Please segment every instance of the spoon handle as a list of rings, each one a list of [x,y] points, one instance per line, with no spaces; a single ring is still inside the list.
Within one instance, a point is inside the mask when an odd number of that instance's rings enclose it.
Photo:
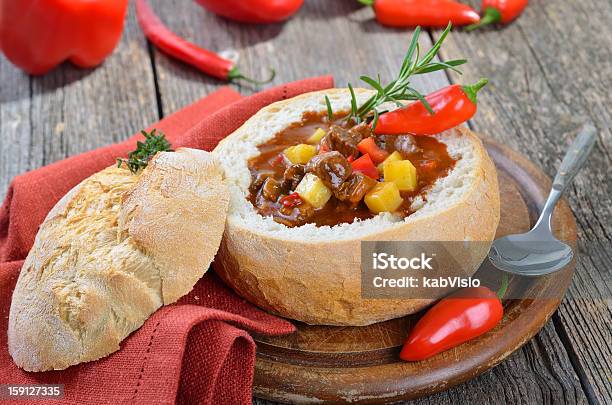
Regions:
[[[596,128],[591,124],[586,124],[574,140],[563,159],[556,175],[554,179],[552,189],[544,206],[534,229],[543,232],[550,232],[551,227],[550,222],[554,208],[562,194],[585,163],[596,141]]]
[[[596,130],[594,126],[590,124],[586,124],[582,129],[573,142],[562,161],[556,176],[553,182],[553,187],[561,193],[565,190],[585,163],[596,141]]]

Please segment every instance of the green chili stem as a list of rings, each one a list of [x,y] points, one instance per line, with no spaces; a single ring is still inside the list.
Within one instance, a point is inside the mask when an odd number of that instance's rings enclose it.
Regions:
[[[507,273],[503,272],[501,283],[501,285],[497,293],[497,295],[500,300],[503,298],[507,291],[509,284],[509,278]]]
[[[270,75],[267,79],[263,80],[257,80],[246,76],[241,73],[235,65],[229,72],[227,77],[229,81],[239,80],[243,80],[247,82],[252,84],[259,85],[265,84],[270,82],[274,79],[276,74],[274,69],[270,68]]]
[[[501,21],[501,14],[499,10],[493,7],[486,8],[483,16],[479,22],[468,26],[465,30],[469,32],[484,26],[496,23]]]

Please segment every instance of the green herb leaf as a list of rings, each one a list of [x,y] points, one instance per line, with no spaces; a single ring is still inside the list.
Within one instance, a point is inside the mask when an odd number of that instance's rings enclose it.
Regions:
[[[422,94],[415,89],[414,89],[410,87],[408,89],[414,97],[421,101],[421,102],[427,110],[431,115],[434,115],[435,113],[429,103]]]
[[[450,32],[452,28],[452,24],[450,21],[446,28],[443,32],[440,37],[432,47],[425,55],[421,61],[422,64],[428,64],[436,56],[444,41],[447,36]]]
[[[358,125],[361,121],[361,118],[358,113],[357,104],[357,102],[354,90],[351,84],[349,82],[348,86],[351,96],[351,115],[354,120]]]
[[[164,134],[160,131],[154,129],[148,134],[145,130],[141,131],[145,138],[145,142],[137,141],[137,145],[136,149],[128,154],[128,159],[117,158],[119,168],[123,164],[125,164],[131,172],[135,174],[146,167],[151,159],[157,152],[166,151],[172,151],[171,146]]]
[[[324,97],[327,109],[328,118],[330,122],[333,120],[333,112],[332,108],[331,103],[327,95],[324,96]]]
[[[380,83],[373,79],[367,76],[361,76],[360,79],[371,86],[372,88],[376,89],[379,93],[380,94],[384,94],[384,90]]]
[[[415,74],[423,74],[445,69],[449,69],[454,71],[459,74],[462,74],[462,72],[454,67],[467,63],[467,60],[463,59],[461,60],[454,60],[446,62],[436,62],[428,64],[426,67],[422,68],[415,72]]]
[[[375,129],[378,122],[379,116],[378,110],[374,109],[373,112],[372,130],[374,130]]]

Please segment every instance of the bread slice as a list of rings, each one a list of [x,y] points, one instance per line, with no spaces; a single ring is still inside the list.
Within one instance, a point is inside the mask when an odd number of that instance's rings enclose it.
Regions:
[[[258,154],[257,146],[267,141],[291,124],[300,121],[304,112],[326,112],[324,94],[329,97],[334,111],[349,111],[350,95],[347,89],[333,89],[310,93],[275,103],[261,110],[236,131],[221,142],[213,152],[224,169],[224,176],[230,192],[230,205],[226,226],[215,269],[226,282],[245,298],[270,312],[311,324],[344,325],[365,325],[413,313],[428,305],[434,299],[366,300],[360,297],[360,244],[362,240],[492,241],[499,221],[499,196],[496,170],[480,140],[466,128],[460,127],[435,136],[446,145],[449,152],[458,161],[449,175],[438,180],[428,191],[425,199],[416,199],[412,207],[418,211],[402,220],[388,213],[350,224],[318,227],[312,224],[289,228],[259,214],[246,198],[251,178],[246,162]],[[364,89],[355,89],[357,101],[361,103],[374,93]],[[470,263],[472,275],[484,258],[483,254]]]
[[[174,302],[189,292],[206,271],[217,250],[223,230],[228,198],[219,167],[209,153],[191,149],[181,149],[157,154],[141,174],[135,175],[126,169],[112,166],[84,180],[59,201],[44,221],[21,271],[12,299],[9,319],[8,338],[9,351],[17,365],[29,371],[59,370],[75,364],[100,358],[119,349],[119,343],[142,324],[157,308]]]

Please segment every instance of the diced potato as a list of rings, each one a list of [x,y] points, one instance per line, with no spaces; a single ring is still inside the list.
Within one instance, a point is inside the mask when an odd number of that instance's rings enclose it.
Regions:
[[[374,213],[389,212],[393,212],[402,204],[403,200],[396,184],[391,182],[379,182],[371,191],[366,194],[364,200],[368,208]]]
[[[320,208],[324,206],[332,196],[332,191],[315,175],[311,173],[306,174],[298,185],[295,191],[299,194],[301,198],[316,208]]]
[[[396,161],[400,161],[402,160],[402,156],[399,151],[395,151],[390,155],[381,163],[377,166],[378,170],[382,173],[384,168],[384,165],[389,162]]]
[[[315,156],[317,152],[315,146],[304,144],[299,144],[285,149],[284,154],[289,160],[292,164],[306,164],[311,158]]]
[[[384,167],[384,178],[385,182],[391,182],[395,183],[400,191],[412,191],[416,189],[417,185],[417,172],[415,166],[408,160],[403,160],[401,161],[394,161],[387,163]]]
[[[305,141],[309,144],[314,145],[318,144],[323,138],[326,134],[326,133],[323,129],[319,128]]]

